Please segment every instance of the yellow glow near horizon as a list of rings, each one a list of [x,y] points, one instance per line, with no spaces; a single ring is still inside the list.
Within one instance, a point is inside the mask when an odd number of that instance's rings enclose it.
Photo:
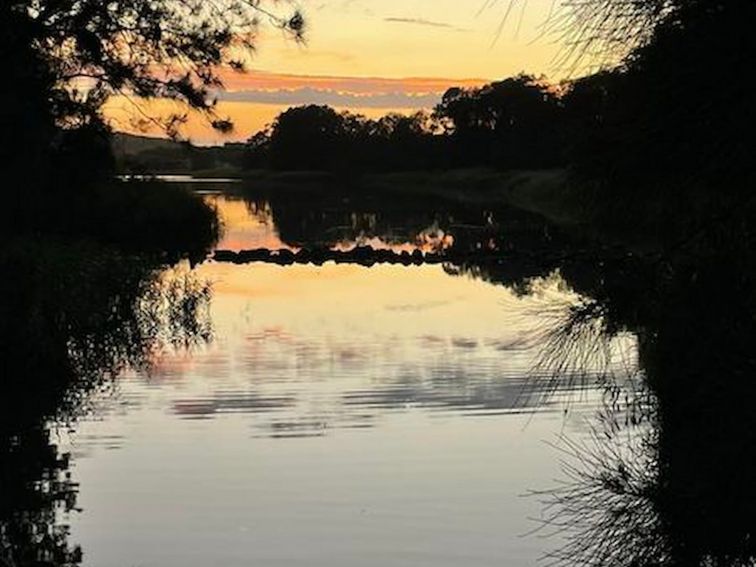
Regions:
[[[477,5],[450,0],[338,0],[322,3],[303,0],[302,7],[308,22],[306,45],[299,45],[272,28],[264,28],[260,34],[258,48],[250,62],[254,69],[244,76],[223,73],[232,99],[219,103],[218,113],[235,121],[235,131],[227,137],[214,132],[202,117],[192,115],[182,133],[199,144],[215,144],[245,139],[271,122],[280,111],[297,104],[321,103],[375,117],[390,111],[408,112],[432,106],[432,99],[451,86],[468,86],[513,75],[523,71],[557,80],[565,76],[554,64],[560,48],[554,37],[544,36],[542,30],[553,5],[553,0],[530,0],[526,3],[515,2],[515,7],[527,5],[527,9],[514,11],[505,19],[508,0]],[[117,130],[135,132],[133,120],[141,115],[125,98],[115,98],[106,105],[105,114]],[[166,100],[147,104],[150,114],[184,111]],[[148,135],[162,135],[158,128],[147,128]]]
[[[221,145],[225,143],[244,141],[273,122],[277,115],[288,108],[289,104],[262,104],[243,102],[220,102],[216,110],[220,116],[230,118],[235,126],[232,132],[224,134],[213,129],[206,118],[196,113],[190,113],[187,123],[181,128],[181,137],[187,139],[197,145]],[[149,124],[145,127],[133,123],[133,119],[143,119],[142,111],[152,116],[165,116],[175,112],[186,112],[186,108],[172,101],[160,100],[140,103],[141,111],[137,111],[132,104],[122,97],[113,97],[105,104],[104,113],[116,131],[156,137],[165,137],[165,133],[157,124]],[[336,107],[337,110],[346,110],[364,115],[370,118],[377,118],[391,112],[412,112],[407,109],[382,108]]]

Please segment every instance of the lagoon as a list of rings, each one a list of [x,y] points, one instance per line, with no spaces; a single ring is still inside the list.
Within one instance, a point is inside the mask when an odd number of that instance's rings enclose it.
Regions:
[[[537,369],[549,326],[558,324],[559,314],[581,299],[556,273],[535,281],[529,294],[439,265],[403,266],[223,264],[209,260],[191,270],[192,276],[210,283],[212,338],[207,344],[161,350],[147,369],[122,371],[108,391],[95,397],[90,412],[69,428],[53,428],[60,450],[71,454],[71,475],[79,487],[76,510],[60,516],[59,523],[70,526],[69,541],[83,549],[83,565],[111,567],[127,565],[268,565],[272,566],[535,565],[559,540],[541,537],[542,500],[528,493],[551,488],[560,474],[560,439],[585,439],[589,420],[601,403],[603,392],[584,374],[551,376]],[[217,206],[226,230],[218,249],[285,248],[272,206],[215,191],[205,196]],[[404,249],[422,246],[421,238],[366,234],[351,240]],[[627,352],[634,350],[634,338],[625,336],[614,347]],[[400,234],[428,234],[428,226],[413,226]],[[168,277],[184,277],[189,265],[175,267]],[[340,235],[338,247],[351,246]]]

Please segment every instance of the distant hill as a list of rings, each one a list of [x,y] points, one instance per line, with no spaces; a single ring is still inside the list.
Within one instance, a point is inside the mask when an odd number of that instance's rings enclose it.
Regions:
[[[112,146],[117,156],[133,156],[150,151],[184,152],[183,144],[174,140],[137,135],[117,132],[112,137]]]
[[[245,144],[230,144],[208,147],[194,146],[187,142],[181,142],[163,138],[159,138],[122,133],[114,133],[112,140],[112,146],[119,174],[186,174],[199,173],[215,175],[235,175],[243,169],[245,150]]]

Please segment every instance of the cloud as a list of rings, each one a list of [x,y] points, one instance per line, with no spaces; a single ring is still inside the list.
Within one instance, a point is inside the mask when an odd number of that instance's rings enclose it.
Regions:
[[[404,112],[433,108],[447,89],[453,86],[472,87],[480,86],[491,81],[480,79],[468,79],[433,77],[396,78],[284,74],[254,70],[244,74],[225,69],[220,72],[227,90],[215,93],[220,103],[217,112],[232,119],[236,129],[232,135],[222,135],[212,130],[204,119],[192,115],[183,132],[197,144],[220,144],[231,141],[242,141],[272,122],[277,114],[290,106],[309,104],[325,104],[341,109],[349,109],[374,118],[390,111]],[[111,123],[118,130],[138,133],[130,122],[134,115],[133,106],[121,97],[112,97],[106,109],[106,114]],[[175,112],[175,103],[162,99],[151,102],[151,114],[161,116]],[[149,131],[159,135],[159,131]]]
[[[266,104],[289,105],[318,104],[350,108],[384,108],[411,109],[430,108],[436,105],[440,100],[441,93],[427,93],[417,94],[405,92],[365,93],[354,93],[307,87],[302,88],[269,90],[255,89],[219,93],[219,100],[234,102],[249,102]]]
[[[425,77],[393,78],[281,74],[254,70],[245,74],[224,71],[222,76],[226,89],[217,93],[219,101],[244,102],[287,106],[309,104],[321,104],[344,108],[371,108],[412,109],[431,108],[439,102],[443,93],[452,86],[467,87],[480,86],[488,82],[482,79],[464,79]]]
[[[476,87],[485,84],[487,80],[475,78],[414,77],[400,78],[311,75],[284,74],[253,70],[248,73],[240,74],[228,70],[221,73],[228,94],[243,91],[269,91],[311,89],[358,95],[366,95],[400,93],[415,95],[428,94],[441,94],[451,86],[468,87]]]
[[[385,22],[394,23],[416,25],[428,27],[447,29],[460,32],[471,31],[448,23],[429,20],[422,18],[391,17],[386,17],[383,19]]]

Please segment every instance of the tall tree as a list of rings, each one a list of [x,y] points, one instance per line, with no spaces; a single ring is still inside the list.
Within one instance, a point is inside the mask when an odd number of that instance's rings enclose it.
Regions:
[[[218,129],[227,129],[230,123],[215,116],[212,91],[223,87],[220,70],[224,66],[240,71],[244,69],[244,56],[253,49],[259,25],[266,20],[301,40],[305,22],[299,12],[285,18],[268,10],[264,0],[7,0],[0,6],[0,19],[4,24],[1,54],[5,64],[21,53],[34,60],[35,72],[27,71],[24,84],[47,97],[50,112],[61,126],[77,126],[97,118],[100,106],[107,97],[116,94],[147,98],[160,97],[174,99],[206,114]],[[175,127],[179,117],[173,115],[164,125],[169,129]],[[19,65],[12,65],[11,79],[23,73]]]
[[[0,65],[7,80],[0,94],[0,160],[10,178],[24,178],[25,191],[13,191],[0,214],[1,227],[23,226],[41,217],[39,206],[44,201],[49,219],[36,222],[41,225],[61,215],[56,211],[64,203],[51,201],[51,196],[70,188],[80,195],[100,175],[110,172],[111,155],[107,127],[100,111],[105,101],[113,95],[123,95],[133,102],[134,113],[143,113],[143,119],[156,122],[170,134],[176,134],[189,108],[201,112],[219,131],[231,129],[231,123],[216,113],[214,92],[223,87],[222,75],[228,68],[243,72],[245,59],[255,45],[258,28],[266,22],[301,40],[305,22],[298,11],[286,17],[270,11],[268,0],[3,0],[0,4]],[[178,101],[184,110],[162,117],[145,114],[139,99],[164,98]]]

